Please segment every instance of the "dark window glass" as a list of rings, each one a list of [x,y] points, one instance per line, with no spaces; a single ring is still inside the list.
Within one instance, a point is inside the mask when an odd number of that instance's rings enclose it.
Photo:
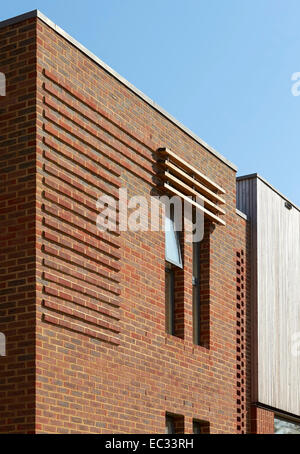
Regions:
[[[200,345],[200,321],[201,323],[200,316],[200,242],[194,242],[193,245],[193,341],[195,345]]]
[[[166,423],[165,432],[168,434],[175,434],[184,433],[184,419],[183,415],[171,414],[167,413],[166,416]]]
[[[167,267],[165,270],[165,306],[166,328],[166,332],[169,334],[174,334],[174,315],[175,310],[174,297],[174,272],[171,268]]]
[[[174,434],[175,432],[174,418],[168,415],[166,417],[166,424],[165,433],[168,434]]]
[[[193,421],[193,433],[196,434],[201,434],[201,423],[197,421]]]

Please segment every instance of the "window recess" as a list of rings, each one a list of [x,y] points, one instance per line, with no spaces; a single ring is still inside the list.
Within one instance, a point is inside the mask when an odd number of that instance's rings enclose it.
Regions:
[[[179,231],[176,230],[174,211],[174,206],[170,205],[170,213],[166,213],[165,220],[165,324],[166,332],[177,337],[184,338],[184,306],[183,299],[184,295],[183,290],[184,283],[183,263],[182,259],[183,251],[182,237]]]
[[[210,425],[208,421],[195,420],[194,418],[193,423],[193,434],[209,434],[210,432]]]
[[[166,414],[165,425],[166,423],[165,429],[165,433],[168,434],[177,434],[184,433],[184,416],[182,415],[172,414],[168,413]]]
[[[193,242],[193,275],[192,279],[193,291],[193,343],[197,345],[201,345],[201,308],[200,285],[200,242]]]
[[[165,311],[166,317],[166,331],[168,334],[175,335],[175,298],[174,275],[174,271],[170,265],[166,264],[165,273],[165,301],[166,307]]]

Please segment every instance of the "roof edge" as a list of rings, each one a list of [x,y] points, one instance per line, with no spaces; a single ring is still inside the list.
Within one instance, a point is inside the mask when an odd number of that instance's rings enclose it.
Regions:
[[[154,101],[137,88],[100,59],[61,28],[57,25],[41,12],[37,9],[0,22],[0,28],[18,23],[24,20],[36,17],[43,21],[47,25],[77,48],[100,66],[107,72],[124,85],[153,108],[179,128],[221,161],[236,172],[238,167],[226,158],[180,122],[174,117],[161,107]]]
[[[235,179],[238,181],[253,179],[258,179],[264,183],[265,184],[282,198],[286,201],[290,203],[293,207],[299,211],[300,211],[300,207],[299,207],[293,202],[289,199],[272,185],[264,178],[260,175],[257,173],[253,173],[251,174],[250,174],[239,176]]]

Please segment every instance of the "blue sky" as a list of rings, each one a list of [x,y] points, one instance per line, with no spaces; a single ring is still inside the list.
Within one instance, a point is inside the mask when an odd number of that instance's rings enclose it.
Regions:
[[[300,72],[300,0],[91,0],[39,0],[12,1],[1,3],[0,19],[5,19],[37,8],[188,127],[238,166],[238,175],[258,172],[300,207],[300,97],[294,97],[291,92],[292,83],[291,77],[294,72]]]

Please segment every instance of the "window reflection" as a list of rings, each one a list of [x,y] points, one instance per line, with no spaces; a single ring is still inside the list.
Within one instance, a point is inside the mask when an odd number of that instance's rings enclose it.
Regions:
[[[174,210],[171,210],[170,217],[165,216],[165,257],[166,261],[175,265],[182,268],[182,260],[180,247],[179,236],[179,232],[175,230],[174,214]]]
[[[300,420],[298,423],[293,421],[287,420],[281,418],[275,417],[274,420],[274,433],[277,434],[300,434]]]

